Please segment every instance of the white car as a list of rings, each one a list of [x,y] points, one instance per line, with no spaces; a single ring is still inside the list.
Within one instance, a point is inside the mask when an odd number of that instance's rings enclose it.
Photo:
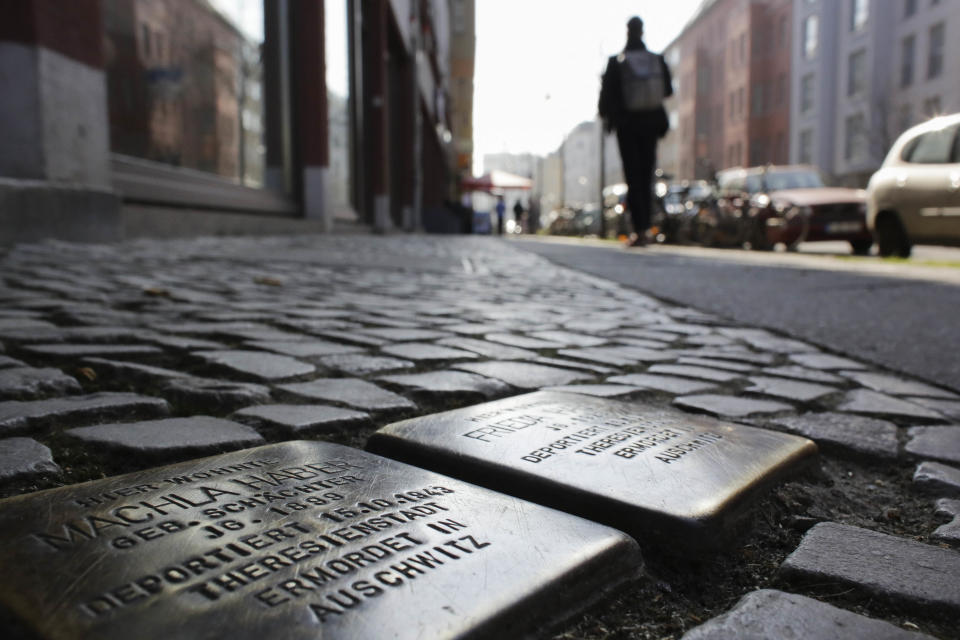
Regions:
[[[876,237],[880,255],[909,257],[913,243],[960,244],[960,120],[960,113],[929,120],[906,131],[896,140],[879,170],[871,177],[867,189],[867,224]]]

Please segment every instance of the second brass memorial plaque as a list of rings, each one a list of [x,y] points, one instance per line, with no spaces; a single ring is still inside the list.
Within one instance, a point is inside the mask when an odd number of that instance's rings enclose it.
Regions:
[[[420,638],[515,637],[566,616],[637,572],[641,560],[636,543],[619,531],[570,515],[348,447],[318,442],[286,442],[0,501],[0,605],[41,638],[233,638]]]
[[[712,546],[726,537],[752,496],[816,455],[816,445],[810,440],[782,433],[728,423],[673,410],[575,394],[542,391],[390,424],[373,434],[367,449],[618,527],[639,538],[667,540],[685,550]]]

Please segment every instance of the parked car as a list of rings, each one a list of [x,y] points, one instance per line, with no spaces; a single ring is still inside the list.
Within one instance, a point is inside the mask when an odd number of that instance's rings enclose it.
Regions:
[[[713,197],[713,188],[706,180],[695,180],[670,183],[657,183],[651,230],[656,241],[670,243],[687,243],[700,241],[698,234],[698,215],[704,203]]]
[[[879,170],[872,175],[867,188],[867,224],[875,234],[880,255],[909,257],[914,242],[941,244],[960,244],[960,120],[960,113],[932,119],[907,130],[895,141]]]
[[[551,220],[547,231],[553,235],[576,236],[598,236],[600,232],[600,211],[596,204],[588,204],[581,208],[575,208],[565,207],[551,213]]]
[[[856,254],[868,254],[873,241],[872,236],[866,225],[866,193],[862,190],[826,186],[815,167],[800,165],[769,166],[729,169],[718,173],[718,193],[717,207],[722,218],[738,218],[741,243],[754,249],[769,250],[780,242],[791,248],[804,241],[847,240]]]

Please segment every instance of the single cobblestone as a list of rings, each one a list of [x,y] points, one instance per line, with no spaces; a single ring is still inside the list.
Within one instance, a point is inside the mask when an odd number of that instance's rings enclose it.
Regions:
[[[856,381],[861,385],[878,392],[899,396],[915,396],[955,400],[960,400],[957,394],[922,383],[876,372],[862,371],[847,371],[840,374]]]
[[[778,413],[793,410],[792,406],[778,402],[712,394],[704,394],[678,397],[674,401],[674,405],[695,411],[701,411],[713,415],[723,417],[743,417]]]
[[[907,452],[916,456],[951,463],[960,463],[960,426],[919,426],[910,428],[908,432],[908,440],[905,446]]]
[[[633,394],[644,390],[639,387],[616,384],[581,384],[579,385],[564,385],[560,386],[546,387],[541,390],[548,391],[557,391],[583,394],[598,397],[616,397]]]
[[[550,330],[548,331],[538,331],[527,333],[531,337],[550,342],[562,344],[565,347],[590,347],[599,346],[609,342],[609,340],[589,335],[556,330]]]
[[[941,463],[928,461],[923,461],[918,466],[913,476],[914,486],[925,491],[947,496],[960,497],[960,468],[955,467]]]
[[[561,349],[558,353],[562,356],[617,366],[632,366],[645,363],[671,361],[675,359],[675,353],[627,345],[617,346],[589,347],[571,349]]]
[[[715,382],[729,382],[743,377],[738,373],[726,370],[710,368],[698,366],[663,364],[658,364],[649,368],[649,373],[663,374],[710,381]]]
[[[61,358],[74,358],[86,356],[137,356],[161,354],[162,350],[156,346],[135,344],[121,345],[90,343],[92,344],[45,344],[24,346],[23,349],[29,352],[45,356]]]
[[[850,359],[823,353],[807,353],[805,354],[794,354],[790,356],[790,360],[802,366],[813,369],[824,370],[845,370],[866,369],[867,367],[863,364]]]
[[[22,399],[81,392],[81,386],[75,378],[68,376],[58,369],[50,368],[14,367],[0,370],[0,399]]]
[[[764,374],[800,380],[809,382],[825,384],[843,384],[846,380],[840,376],[821,370],[811,369],[796,365],[785,365],[777,367],[768,367],[761,370]]]
[[[118,376],[146,382],[164,381],[174,378],[190,377],[188,373],[134,362],[113,360],[95,357],[86,357],[81,360],[81,363],[90,367],[96,372],[105,372],[109,375]]]
[[[887,421],[859,416],[829,412],[827,413],[814,413],[774,419],[773,424],[783,427],[786,431],[809,438],[826,450],[840,450],[864,456],[892,459],[897,457],[899,450],[896,425]]]
[[[369,424],[370,418],[368,413],[323,405],[305,404],[272,404],[248,407],[235,412],[231,417],[250,420],[258,424],[280,429],[292,436],[300,436],[344,426],[351,427]]]
[[[437,344],[449,347],[470,351],[487,358],[503,360],[529,360],[537,358],[537,352],[478,339],[459,337],[440,339]]]
[[[295,395],[312,399],[318,399],[346,404],[361,409],[371,411],[390,411],[416,408],[415,404],[407,398],[381,388],[374,384],[360,379],[338,378],[324,378],[301,383],[278,385],[279,389]]]
[[[934,532],[931,537],[935,540],[941,541],[953,545],[960,545],[960,500],[947,498],[943,498],[936,501],[936,515],[943,517],[950,518],[950,522],[940,526]]]
[[[529,349],[559,349],[565,346],[563,343],[539,339],[521,335],[508,333],[489,333],[484,336],[486,340],[520,348]]]
[[[948,418],[956,420],[960,420],[960,402],[953,401],[919,397],[908,397],[906,400],[927,408],[937,412]]]
[[[196,455],[242,448],[263,443],[264,439],[251,427],[222,419],[204,416],[194,416],[189,418],[172,418],[131,423],[108,424],[70,429],[65,432],[68,436],[81,441],[128,453],[156,456]]]
[[[414,368],[416,363],[406,360],[383,356],[373,356],[365,354],[344,354],[321,357],[319,361],[324,367],[346,373],[352,376],[362,376],[390,371]]]
[[[695,380],[667,375],[641,374],[629,374],[625,375],[608,377],[607,382],[631,385],[673,394],[687,394],[700,393],[716,389],[716,385],[710,382]]]
[[[498,380],[471,373],[460,371],[441,370],[424,373],[381,376],[378,380],[402,387],[413,391],[434,395],[476,393],[488,398],[500,396],[510,392],[510,386]]]
[[[226,381],[215,379],[192,377],[177,377],[165,381],[160,388],[162,394],[175,405],[194,411],[229,411],[250,405],[268,402],[271,396],[269,388],[260,384]]]
[[[365,350],[360,347],[304,338],[298,341],[247,341],[247,345],[261,350],[273,352],[293,357],[306,359],[334,355],[353,353],[361,353]]]
[[[603,375],[609,375],[619,373],[618,369],[589,362],[572,360],[567,358],[541,357],[532,358],[532,363],[558,367],[580,371],[590,372]]]
[[[4,355],[0,355],[0,369],[19,367],[26,367],[27,365],[23,362],[9,356]]]
[[[381,351],[389,355],[418,362],[429,361],[471,360],[478,358],[477,353],[428,343],[406,342],[381,347]]]
[[[446,337],[450,337],[450,333],[430,329],[408,328],[377,328],[375,329],[365,329],[361,331],[362,334],[384,339],[393,342],[419,342],[440,339]]]
[[[876,640],[920,640],[933,638],[925,634],[901,629],[889,623],[864,616],[807,597],[775,590],[764,589],[752,592],[743,597],[730,612],[717,617],[685,634],[681,640],[769,640],[773,639],[834,640],[857,638]]]
[[[538,389],[545,386],[556,386],[594,378],[591,375],[544,365],[509,361],[488,361],[476,363],[458,364],[455,368],[500,380],[520,389]]]
[[[676,361],[676,365],[687,365],[726,370],[741,373],[749,373],[754,372],[756,368],[754,365],[706,358],[701,358],[685,356],[681,356]]]
[[[837,392],[835,388],[812,383],[788,380],[773,377],[757,376],[752,376],[747,379],[752,386],[745,388],[747,392],[755,393],[790,400],[796,400],[802,402],[809,402]]]
[[[839,406],[837,410],[885,418],[922,418],[942,421],[943,417],[938,413],[921,406],[866,389],[858,389],[847,393],[843,402]]]
[[[207,362],[256,379],[260,381],[270,381],[287,379],[305,375],[312,373],[317,370],[315,366],[287,356],[258,351],[234,350],[225,351],[206,351],[194,352],[194,356]]]
[[[0,482],[28,479],[42,474],[59,474],[62,469],[54,462],[50,448],[30,438],[22,437],[0,439]]]
[[[14,401],[0,402],[0,435],[8,435],[29,430],[35,430],[54,421],[63,421],[68,422],[115,416],[126,416],[149,417],[165,415],[169,413],[169,406],[165,400],[132,393],[113,393],[105,392],[32,401]]]
[[[830,522],[816,525],[804,537],[800,545],[783,563],[781,570],[787,578],[823,583],[830,581],[857,589],[867,594],[889,601],[908,603],[916,607],[932,609],[957,615],[960,611],[960,582],[956,578],[960,573],[960,552],[946,549],[865,529]]]

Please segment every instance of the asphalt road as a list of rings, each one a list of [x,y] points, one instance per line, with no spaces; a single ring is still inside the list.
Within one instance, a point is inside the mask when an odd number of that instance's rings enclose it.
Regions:
[[[690,247],[657,246],[628,250],[609,242],[532,237],[514,239],[516,245],[560,264],[629,286],[651,295],[723,316],[739,323],[762,327],[816,343],[826,350],[869,361],[887,369],[915,376],[960,391],[960,252],[954,249],[918,249],[910,262],[883,261],[875,258],[852,259],[845,255],[849,249],[811,245],[798,253],[721,250]]]

